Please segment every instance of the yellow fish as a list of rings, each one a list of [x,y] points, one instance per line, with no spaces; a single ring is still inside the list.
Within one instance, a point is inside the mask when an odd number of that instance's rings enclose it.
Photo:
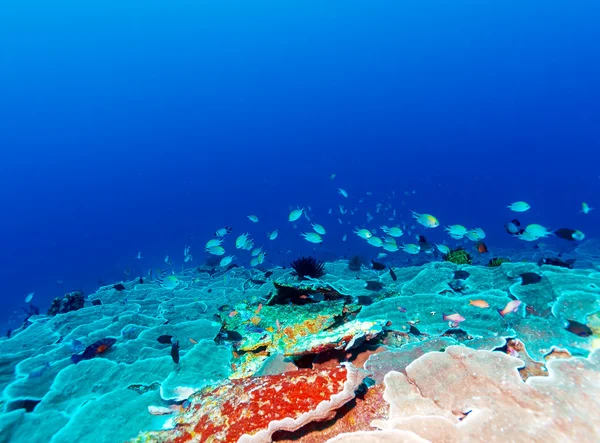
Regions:
[[[440,223],[437,219],[437,218],[430,214],[421,214],[417,213],[414,211],[412,211],[412,216],[416,219],[418,223],[428,228],[433,228],[438,227]]]
[[[474,306],[480,308],[488,308],[489,306],[489,305],[486,301],[478,299],[479,300],[469,300],[469,305]]]

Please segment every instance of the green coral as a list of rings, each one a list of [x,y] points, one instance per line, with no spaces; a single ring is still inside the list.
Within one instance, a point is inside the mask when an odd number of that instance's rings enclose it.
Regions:
[[[487,265],[489,267],[498,267],[502,265],[503,263],[507,263],[511,260],[507,258],[495,257],[491,259]]]
[[[445,261],[451,262],[457,264],[457,265],[472,264],[472,259],[470,255],[462,248],[456,248],[458,249],[451,250],[444,258]]]

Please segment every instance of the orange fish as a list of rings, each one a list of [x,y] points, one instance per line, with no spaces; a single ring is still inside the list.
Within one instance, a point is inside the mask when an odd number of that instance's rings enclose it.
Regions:
[[[263,306],[261,302],[258,306],[259,307],[255,310],[255,314],[258,315],[260,312]]]
[[[197,344],[197,341],[192,338],[189,338],[190,343],[195,344],[193,345]]]
[[[237,315],[237,311],[233,310],[235,311],[231,311],[229,314],[229,317],[232,318],[236,316]]]
[[[480,241],[474,244],[479,253],[487,253],[488,251],[488,249],[485,243]]]
[[[478,299],[479,300],[469,300],[469,304],[476,307],[481,308],[488,308],[489,306],[489,305],[486,301]]]
[[[504,309],[500,310],[500,309],[497,310],[499,314],[503,317],[508,314],[512,312],[516,312],[520,306],[521,302],[520,300],[510,300],[512,301],[508,302]]]

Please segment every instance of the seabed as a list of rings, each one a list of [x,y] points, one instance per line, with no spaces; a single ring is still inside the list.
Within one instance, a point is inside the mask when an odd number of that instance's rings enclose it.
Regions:
[[[378,271],[363,265],[359,271],[350,270],[346,259],[325,263],[325,276],[301,280],[288,268],[215,270],[206,266],[177,273],[179,285],[166,290],[157,279],[123,281],[121,291],[109,285],[88,296],[82,309],[50,316],[34,315],[8,339],[0,339],[0,442],[266,442],[270,441],[333,442],[598,441],[600,434],[600,350],[600,277],[600,261],[585,252],[599,248],[589,245],[574,253],[576,269],[536,264],[537,260],[521,261],[514,257],[499,266],[463,265],[440,261],[414,266],[396,266]],[[103,338],[116,338],[116,343],[98,356],[73,364],[76,344],[89,345]],[[171,343],[160,343],[156,338],[169,334],[179,345],[180,363],[173,362]],[[564,328],[567,320],[585,325],[592,333],[579,335]],[[540,274],[541,282],[523,285],[518,276],[528,272]],[[516,311],[501,316],[498,311],[514,300],[522,301]],[[459,322],[443,321],[443,316],[457,313],[465,319]],[[484,300],[490,307],[473,306],[475,300]]]

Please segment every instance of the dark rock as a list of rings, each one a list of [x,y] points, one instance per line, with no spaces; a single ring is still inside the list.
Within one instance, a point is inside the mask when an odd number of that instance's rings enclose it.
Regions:
[[[58,297],[53,300],[49,309],[48,310],[48,315],[53,316],[58,314],[65,313],[78,310],[84,307],[84,295],[82,291],[75,291],[70,293],[65,294],[62,298]]]

